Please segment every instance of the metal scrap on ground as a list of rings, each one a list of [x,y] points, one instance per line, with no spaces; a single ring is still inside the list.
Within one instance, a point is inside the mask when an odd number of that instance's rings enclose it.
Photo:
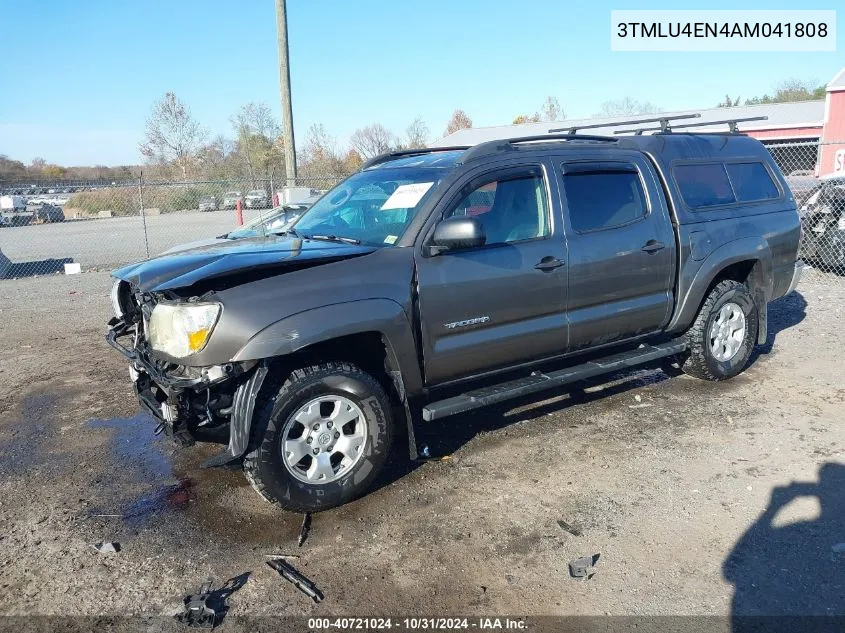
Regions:
[[[276,571],[286,580],[292,584],[303,593],[309,596],[316,603],[321,602],[324,598],[322,593],[313,582],[300,573],[297,569],[284,560],[280,559],[268,560],[266,564]]]
[[[600,557],[599,553],[592,556],[582,557],[573,560],[569,562],[569,570],[571,578],[589,580],[595,573],[595,567]]]
[[[210,600],[211,589],[213,585],[213,578],[208,578],[206,582],[200,586],[198,593],[189,595],[184,598],[184,611],[174,616],[177,620],[190,627],[199,628],[214,628],[218,622],[217,621],[218,616],[214,608],[209,604]]]
[[[575,536],[581,536],[583,532],[579,527],[570,524],[562,520],[558,520],[557,523],[561,529]]]
[[[121,547],[119,543],[115,542],[100,542],[91,545],[97,552],[102,553],[115,553],[120,551]]]
[[[298,546],[302,547],[310,532],[312,519],[311,514],[307,512],[304,516],[302,524],[298,541]]]

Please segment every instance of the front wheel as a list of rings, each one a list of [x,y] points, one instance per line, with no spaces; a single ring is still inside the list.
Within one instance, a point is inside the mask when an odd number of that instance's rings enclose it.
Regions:
[[[717,381],[733,377],[744,369],[753,350],[758,335],[759,319],[757,307],[747,286],[734,280],[723,280],[712,289],[705,300],[692,327],[687,332],[685,337],[689,347],[689,354],[682,366],[684,373],[707,380]]]
[[[288,510],[300,512],[316,512],[341,505],[362,495],[374,481],[384,465],[391,445],[393,425],[391,405],[387,395],[377,380],[351,363],[327,362],[294,370],[277,391],[257,406],[252,427],[255,448],[244,458],[244,472],[255,490],[268,501]]]

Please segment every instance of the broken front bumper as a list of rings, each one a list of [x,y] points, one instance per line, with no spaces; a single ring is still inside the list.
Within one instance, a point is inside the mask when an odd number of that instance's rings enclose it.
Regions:
[[[201,368],[188,368],[158,363],[138,343],[138,335],[135,327],[120,320],[115,320],[106,336],[107,342],[130,361],[130,375],[142,409],[148,413],[159,423],[159,427],[185,446],[202,439],[209,430],[228,427],[229,441],[227,451],[206,461],[205,466],[224,465],[241,457],[247,451],[252,417],[257,396],[268,371],[267,364],[257,362],[237,363]],[[131,348],[120,340],[126,337],[133,337]]]

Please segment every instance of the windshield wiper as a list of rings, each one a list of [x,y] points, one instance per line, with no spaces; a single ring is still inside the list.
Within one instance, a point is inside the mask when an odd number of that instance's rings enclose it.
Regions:
[[[278,230],[273,230],[266,233],[269,235],[289,235],[295,237],[300,237],[304,238],[306,236],[300,236],[294,228],[288,228],[290,229]]]
[[[339,242],[357,245],[361,244],[361,241],[356,239],[347,237],[331,235],[312,235],[308,236],[302,236],[307,239],[322,240],[335,242]]]

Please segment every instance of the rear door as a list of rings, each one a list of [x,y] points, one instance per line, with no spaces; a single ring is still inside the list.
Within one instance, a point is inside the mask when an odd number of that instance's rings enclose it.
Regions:
[[[564,212],[569,253],[567,311],[570,327],[570,351],[657,331],[669,321],[673,304],[673,287],[676,252],[675,236],[665,199],[653,168],[644,156],[636,152],[619,151],[580,155],[576,158],[561,158],[556,166]]]
[[[566,249],[558,207],[551,195],[549,170],[552,164],[538,163],[477,170],[452,187],[434,213],[438,219],[462,214],[476,217],[484,227],[488,244],[479,248],[445,252],[435,256],[425,256],[417,249],[417,275],[426,382],[436,384],[535,358],[565,352],[568,343],[566,317],[563,309],[566,283]]]

